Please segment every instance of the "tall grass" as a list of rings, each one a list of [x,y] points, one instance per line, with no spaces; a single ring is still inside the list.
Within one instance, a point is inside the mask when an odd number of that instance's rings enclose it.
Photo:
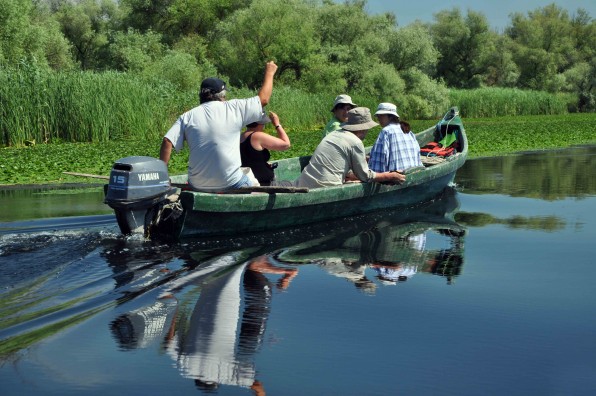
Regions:
[[[99,73],[81,72],[60,73],[41,71],[31,66],[24,65],[16,69],[0,69],[0,146],[22,146],[25,141],[34,140],[38,143],[77,142],[105,142],[109,140],[160,140],[179,114],[199,104],[196,89],[180,93],[167,81],[150,81],[128,74],[112,72]],[[568,104],[575,101],[574,95],[555,95],[543,92],[498,88],[485,88],[473,90],[450,90],[450,103],[459,107],[463,117],[482,117],[557,114],[567,113]],[[287,131],[321,130],[331,116],[330,110],[336,95],[343,92],[316,93],[275,85],[268,109],[277,112]],[[351,94],[355,103],[374,109],[384,98]],[[255,90],[231,88],[229,98],[243,98],[257,95]],[[399,113],[409,120],[419,118],[418,114],[406,115]]]
[[[280,121],[286,127],[294,131],[323,129],[332,116],[331,110],[336,96],[345,92],[314,93],[283,86],[275,86],[273,92],[271,100],[268,106],[268,110],[276,112],[280,117]],[[352,101],[359,106],[369,107],[373,115],[376,108],[383,99],[355,94],[351,94]],[[245,90],[237,92],[239,97],[247,97],[256,93]],[[444,109],[445,112],[449,109]]]
[[[171,118],[170,113],[178,110],[173,90],[165,83],[152,84],[121,73],[109,72],[99,74],[84,72],[65,73],[43,72],[25,67],[16,70],[0,70],[0,145],[10,146],[21,145],[28,140],[34,140],[38,143],[67,142],[103,142],[114,139],[145,138],[163,133]]]
[[[571,94],[555,94],[539,91],[524,90],[509,88],[481,88],[470,90],[460,90],[454,89],[450,90],[450,95],[451,103],[458,106],[463,117],[476,118],[506,116],[529,115],[546,115],[563,114],[567,113],[568,109],[577,99],[575,95]]]
[[[331,110],[336,96],[346,92],[330,93],[314,93],[296,89],[285,86],[274,85],[274,87],[268,110],[276,112],[280,117],[285,126],[298,129],[310,129],[323,128],[332,116]],[[351,95],[353,101],[359,105],[370,107],[373,111],[379,102],[375,100],[356,95]],[[256,92],[245,89],[240,90],[232,90],[229,97],[248,97],[252,95],[256,95]]]

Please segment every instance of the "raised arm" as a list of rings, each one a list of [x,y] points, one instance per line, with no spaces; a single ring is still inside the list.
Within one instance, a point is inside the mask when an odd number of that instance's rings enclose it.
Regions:
[[[253,146],[256,150],[262,150],[263,148],[275,151],[284,151],[290,148],[291,144],[290,140],[282,125],[280,123],[278,115],[273,112],[269,112],[269,116],[271,119],[278,137],[272,136],[264,132],[258,132],[254,133],[251,142]]]
[[[259,91],[258,95],[261,101],[261,106],[266,106],[269,102],[272,93],[273,85],[273,78],[275,74],[277,69],[277,65],[273,61],[269,61],[266,65],[265,71],[264,78],[261,89]]]

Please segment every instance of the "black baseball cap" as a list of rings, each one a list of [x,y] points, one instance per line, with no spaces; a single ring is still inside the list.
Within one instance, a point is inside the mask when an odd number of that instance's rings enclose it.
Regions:
[[[200,93],[218,93],[226,89],[225,83],[223,80],[216,78],[207,78],[202,81],[200,89]]]

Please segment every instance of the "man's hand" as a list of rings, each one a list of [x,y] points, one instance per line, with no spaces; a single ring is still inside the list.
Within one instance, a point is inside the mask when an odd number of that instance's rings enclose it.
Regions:
[[[278,67],[274,61],[268,61],[266,65],[265,73],[268,74],[274,75],[276,72]]]
[[[383,183],[399,184],[403,183],[406,179],[405,175],[399,171],[392,171],[388,172],[375,173],[377,174],[373,180],[376,182]]]
[[[360,182],[360,181],[354,173],[350,170],[346,175],[345,178],[345,182]]]
[[[400,171],[393,171],[389,173],[393,176],[393,182],[397,184],[401,184],[402,183],[406,180],[406,176]]]

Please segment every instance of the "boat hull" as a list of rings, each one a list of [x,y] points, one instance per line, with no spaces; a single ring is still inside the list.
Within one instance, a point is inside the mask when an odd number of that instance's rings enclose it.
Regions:
[[[181,197],[185,211],[185,219],[180,219],[179,230],[170,229],[168,233],[174,232],[179,237],[231,235],[267,231],[286,228],[364,213],[376,211],[387,208],[411,207],[431,200],[441,193],[454,179],[455,171],[428,182],[401,189],[390,189],[384,192],[379,192],[384,186],[374,183],[369,183],[358,186],[363,192],[361,196],[333,201],[321,202],[315,201],[311,204],[306,204],[290,206],[282,205],[276,209],[273,202],[271,207],[252,211],[240,210],[222,210],[217,212],[201,210],[201,200]],[[270,194],[268,198],[274,201],[277,195]]]

